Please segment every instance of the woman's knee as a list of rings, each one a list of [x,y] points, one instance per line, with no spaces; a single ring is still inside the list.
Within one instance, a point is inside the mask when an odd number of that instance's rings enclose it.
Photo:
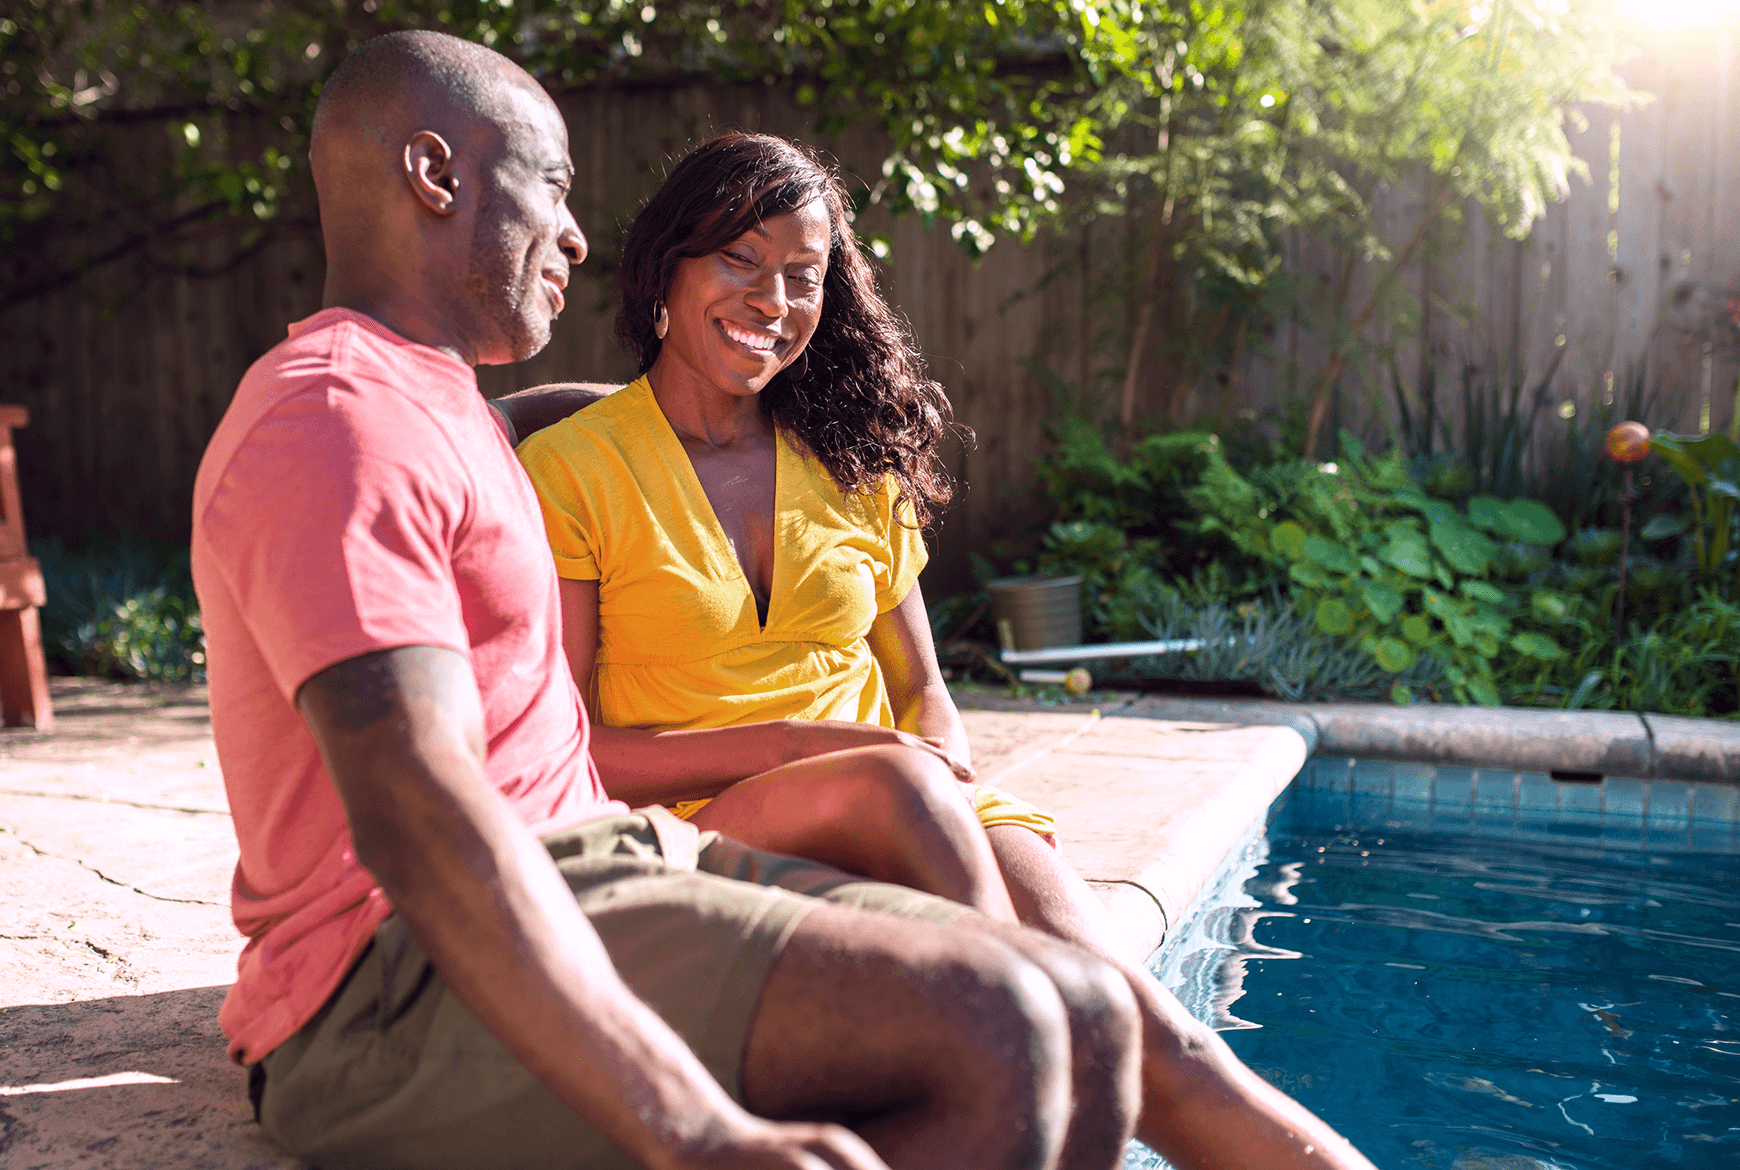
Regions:
[[[974,819],[965,788],[941,760],[922,750],[897,746],[873,748],[856,761],[854,780],[861,790],[861,799],[892,819],[927,822]]]

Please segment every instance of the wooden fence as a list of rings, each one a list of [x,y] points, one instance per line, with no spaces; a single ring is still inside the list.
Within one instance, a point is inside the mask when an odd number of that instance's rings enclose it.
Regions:
[[[1585,411],[1638,369],[1675,404],[1643,422],[1689,430],[1726,426],[1739,366],[1714,329],[1728,282],[1740,276],[1740,127],[1734,35],[1655,37],[1627,72],[1658,100],[1617,120],[1595,116],[1575,140],[1595,179],[1552,208],[1527,242],[1495,238],[1473,210],[1462,236],[1409,270],[1409,283],[1433,308],[1412,316],[1411,332],[1377,324],[1366,335],[1373,358],[1349,369],[1339,423],[1370,434],[1386,428],[1389,355],[1409,378],[1427,363],[1500,360],[1516,364],[1525,381],[1539,377],[1563,348],[1551,394]],[[284,326],[318,308],[323,269],[317,238],[284,238],[247,265],[216,278],[167,277],[126,263],[0,316],[0,399],[29,406],[33,423],[17,439],[30,530],[73,538],[120,529],[184,539],[192,480],[204,445],[245,367],[283,336]],[[1093,348],[1106,323],[1083,288],[1080,239],[1046,238],[1026,247],[1000,243],[975,267],[941,227],[869,214],[861,226],[892,237],[885,282],[977,442],[950,455],[963,492],[944,524],[929,587],[934,594],[967,581],[967,556],[1032,523],[1033,460],[1043,451],[1042,422],[1051,402],[1035,362],[1076,383],[1115,382],[1114,355]],[[683,146],[725,127],[760,129],[815,141],[807,113],[778,91],[696,86],[583,94],[564,99],[578,176],[572,204],[593,245],[547,351],[520,367],[481,371],[486,394],[561,379],[621,379],[633,372],[613,341],[611,291],[619,228]],[[1272,418],[1293,374],[1322,358],[1314,340],[1283,325],[1252,351],[1237,381],[1240,404],[1143,385],[1143,408],[1183,400],[1185,415],[1226,416],[1228,406]],[[875,135],[862,131],[821,143],[848,171],[874,180],[883,152]],[[1291,241],[1288,260],[1297,273],[1328,275],[1332,256],[1308,240]],[[1384,221],[1401,233],[1418,193],[1397,189],[1382,197]],[[1561,417],[1555,409],[1537,443],[1552,444]],[[1098,231],[1095,249],[1115,248],[1116,228]]]

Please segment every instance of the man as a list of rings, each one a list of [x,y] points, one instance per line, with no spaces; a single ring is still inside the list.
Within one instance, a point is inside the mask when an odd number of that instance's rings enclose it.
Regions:
[[[233,893],[238,924],[250,939],[222,1017],[269,1135],[320,1166],[1110,1167],[1131,1130],[1137,1089],[1133,1004],[1115,974],[1046,940],[947,927],[959,906],[698,835],[673,817],[633,814],[604,795],[586,754],[586,723],[561,653],[555,580],[531,491],[475,386],[471,365],[522,360],[542,347],[585,242],[564,203],[572,171],[560,113],[531,78],[494,53],[440,34],[406,32],[368,43],[330,79],[316,117],[312,156],[328,255],[327,306],[249,371],[208,450],[195,491],[194,569],[208,631],[214,727],[242,850]]]
[[[561,115],[533,79],[495,53],[442,34],[407,32],[369,41],[328,80],[314,124],[312,156],[328,259],[325,305],[247,373],[203,460],[195,491],[193,565],[207,630],[214,729],[241,847],[232,899],[247,944],[222,1018],[267,1133],[323,1167],[949,1168],[1114,1166],[1142,1105],[1144,1129],[1180,1166],[1369,1166],[1320,1122],[1263,1084],[1165,995],[1068,946],[936,899],[701,834],[658,809],[632,813],[604,795],[586,751],[587,725],[561,649],[556,581],[532,492],[474,381],[473,364],[521,361],[543,347],[585,241],[564,203],[572,173]],[[923,751],[921,743],[889,733],[888,752]]]

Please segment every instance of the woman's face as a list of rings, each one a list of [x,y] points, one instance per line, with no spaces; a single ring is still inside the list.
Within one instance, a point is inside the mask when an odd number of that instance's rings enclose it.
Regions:
[[[682,260],[674,273],[666,303],[670,326],[653,369],[662,377],[689,376],[736,396],[754,396],[781,370],[797,360],[816,329],[822,310],[822,288],[829,252],[829,220],[825,202],[819,198],[802,207],[767,220],[710,255]]]

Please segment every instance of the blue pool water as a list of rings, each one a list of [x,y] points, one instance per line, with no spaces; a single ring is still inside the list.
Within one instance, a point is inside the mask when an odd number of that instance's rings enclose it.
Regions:
[[[1313,761],[1178,942],[1163,957],[1163,977],[1256,1070],[1333,1124],[1384,1170],[1625,1170],[1740,1167],[1740,853],[1734,788],[1618,780],[1564,785],[1543,775],[1341,761]]]

